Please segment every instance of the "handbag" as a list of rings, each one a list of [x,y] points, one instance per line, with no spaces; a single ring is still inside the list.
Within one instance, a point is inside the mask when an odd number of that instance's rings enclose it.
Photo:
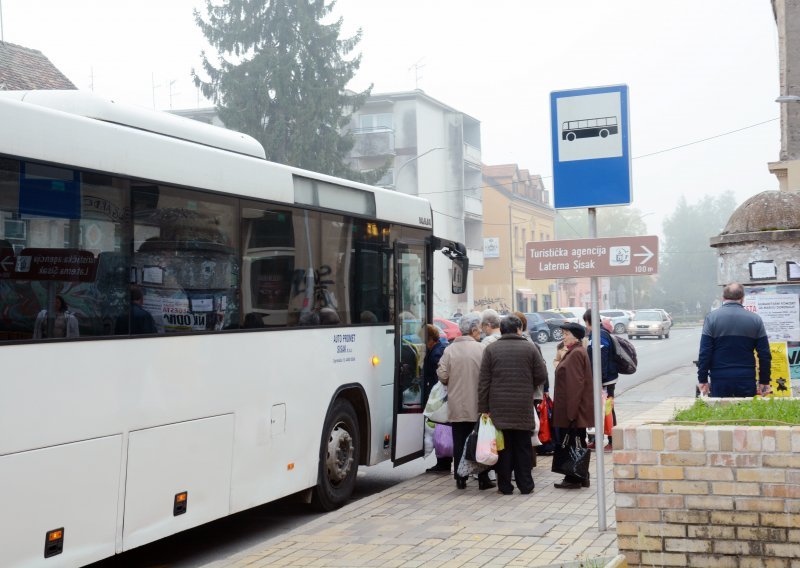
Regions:
[[[553,457],[551,471],[557,473],[583,480],[589,479],[590,450],[581,446],[578,438],[575,434],[573,430],[569,430],[564,436],[560,444],[556,446]]]
[[[433,443],[437,459],[438,458],[442,458],[453,457],[453,443],[452,428],[450,425],[440,424],[436,424],[435,427],[433,439]]]

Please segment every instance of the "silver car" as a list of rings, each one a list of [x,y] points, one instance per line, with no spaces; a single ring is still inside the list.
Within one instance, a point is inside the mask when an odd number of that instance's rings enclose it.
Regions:
[[[671,326],[671,322],[668,316],[660,310],[651,309],[636,310],[633,317],[627,326],[627,332],[629,337],[633,339],[644,336],[655,336],[659,338],[669,338],[669,334]]]
[[[630,320],[630,316],[626,311],[610,309],[608,310],[602,310],[599,312],[600,316],[609,319],[614,333],[618,334],[622,334],[626,332],[627,326]]]

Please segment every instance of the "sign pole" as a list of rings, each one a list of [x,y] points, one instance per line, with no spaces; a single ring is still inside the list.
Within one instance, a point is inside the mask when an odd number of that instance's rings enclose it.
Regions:
[[[602,406],[602,382],[601,351],[602,347],[601,338],[601,326],[599,312],[598,276],[591,276],[591,300],[592,354],[592,363],[595,434],[595,455],[597,472],[596,477],[598,520],[598,531],[606,531],[605,483],[604,454],[604,410]],[[589,226],[589,237],[593,239],[597,237],[596,208],[588,208]]]

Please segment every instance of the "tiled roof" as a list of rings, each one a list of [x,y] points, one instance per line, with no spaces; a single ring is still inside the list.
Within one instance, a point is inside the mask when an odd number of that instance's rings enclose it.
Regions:
[[[75,85],[52,64],[40,51],[5,42],[0,42],[0,90],[26,90],[41,89],[45,90],[60,89],[76,89]]]

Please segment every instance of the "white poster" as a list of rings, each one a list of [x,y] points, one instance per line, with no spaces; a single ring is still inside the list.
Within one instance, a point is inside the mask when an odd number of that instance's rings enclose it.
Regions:
[[[769,338],[770,342],[791,341],[800,341],[800,303],[796,294],[760,294],[746,296],[744,302],[745,308],[756,313],[762,318]]]

